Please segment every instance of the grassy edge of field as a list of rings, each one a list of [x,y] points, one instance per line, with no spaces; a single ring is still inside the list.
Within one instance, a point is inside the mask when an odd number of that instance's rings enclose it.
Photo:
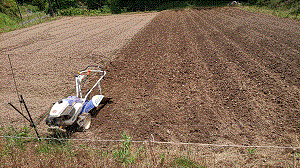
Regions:
[[[56,16],[54,17],[47,17],[42,19],[38,19],[32,22],[28,23],[24,25],[23,26],[21,22],[14,21],[13,19],[9,18],[5,17],[7,18],[1,17],[0,19],[2,20],[6,19],[6,22],[9,22],[10,24],[5,26],[1,26],[0,29],[0,34],[3,33],[16,30],[29,27],[40,24],[52,21],[57,20],[62,18],[62,16]],[[1,16],[3,14],[1,13],[0,13]]]
[[[30,165],[32,167],[104,167],[174,167],[184,167],[201,168],[208,167],[205,160],[192,158],[193,153],[189,151],[178,153],[174,152],[170,152],[164,148],[156,146],[149,141],[145,141],[145,143],[132,143],[131,137],[124,132],[120,141],[116,142],[104,142],[82,141],[75,141],[63,139],[43,139],[31,138],[34,137],[33,131],[26,127],[17,130],[11,127],[7,128],[0,128],[4,136],[0,140],[0,153],[1,167],[21,167]],[[42,137],[46,137],[46,135],[42,135]]]
[[[22,167],[26,166],[35,167],[175,167],[194,168],[217,167],[247,167],[259,166],[270,167],[276,165],[280,167],[289,167],[300,164],[292,161],[300,158],[300,153],[297,149],[296,152],[288,151],[284,149],[277,149],[255,148],[223,147],[201,146],[189,144],[158,144],[150,140],[141,141],[133,141],[130,136],[124,132],[120,140],[108,140],[104,141],[77,139],[66,139],[65,135],[48,136],[50,134],[42,134],[40,139],[36,138],[33,130],[27,127],[16,129],[12,127],[0,127],[1,136],[0,139],[0,167]]]
[[[245,10],[253,12],[257,12],[270,15],[275,16],[277,16],[283,18],[288,18],[300,21],[300,13],[298,16],[293,14],[290,14],[290,11],[281,9],[272,9],[265,6],[261,6],[260,8],[260,6],[252,5],[243,5],[245,6],[240,6],[240,8]]]

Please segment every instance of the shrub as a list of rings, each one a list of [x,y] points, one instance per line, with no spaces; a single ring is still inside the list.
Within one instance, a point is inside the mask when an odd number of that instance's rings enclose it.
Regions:
[[[111,10],[108,5],[104,5],[101,9],[101,12],[104,13],[111,13]]]
[[[134,163],[139,156],[141,151],[143,151],[144,147],[143,146],[139,148],[136,152],[133,152],[133,150],[131,146],[131,137],[126,134],[126,132],[123,133],[123,138],[122,147],[118,150],[114,150],[112,154],[116,161],[123,164],[123,165],[130,164]]]
[[[20,18],[16,2],[12,0],[0,0],[0,12],[5,14],[12,18]]]
[[[166,10],[169,9],[173,9],[184,8],[188,6],[188,3],[184,1],[170,1],[172,2],[168,2],[164,3],[158,7],[158,11]]]
[[[119,4],[120,4],[119,0],[109,0],[108,2],[110,5],[109,6],[112,13],[115,14],[121,13],[121,8]]]
[[[83,9],[70,7],[70,8],[62,10],[60,10],[60,14],[63,16],[71,16],[78,15],[82,15],[86,14],[86,11],[84,10]]]
[[[9,26],[7,27],[11,26],[18,24],[8,16],[6,14],[0,13],[0,28],[3,28],[7,26]]]
[[[290,10],[290,14],[292,14],[298,16],[300,13],[300,6],[296,6],[298,7],[293,8]]]
[[[32,3],[33,5],[38,7],[40,11],[41,10],[42,11],[46,9],[46,0],[33,0]]]
[[[38,6],[28,5],[30,4],[24,6],[30,11],[33,12],[38,12],[39,11],[39,7]]]
[[[100,15],[102,14],[101,10],[89,10],[89,12],[91,16],[94,16],[97,15],[95,16]]]
[[[113,155],[117,162],[119,162],[123,164],[133,163],[135,159],[135,158],[131,153],[131,139],[124,131],[123,135],[124,141],[123,140],[121,149],[113,151]]]

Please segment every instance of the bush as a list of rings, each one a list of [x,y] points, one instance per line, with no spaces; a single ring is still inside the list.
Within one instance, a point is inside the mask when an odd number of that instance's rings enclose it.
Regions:
[[[184,1],[172,1],[170,2],[166,2],[159,6],[157,10],[160,11],[170,9],[175,9],[184,8],[188,6],[188,3]]]
[[[283,0],[274,0],[268,3],[270,4],[268,6],[272,9],[276,9],[276,8],[281,6],[281,1]]]
[[[11,18],[18,18],[16,19],[20,18],[19,12],[17,6],[16,2],[13,0],[0,0],[0,12],[5,14],[9,16]]]
[[[291,9],[290,15],[291,14],[298,16],[300,13],[300,6],[298,6],[296,7]]]
[[[119,4],[120,4],[119,0],[110,0],[107,2],[111,5],[109,5],[111,12],[111,13],[116,14],[121,13],[121,8]]]
[[[95,16],[100,15],[102,14],[101,10],[89,10],[89,12],[91,16],[94,16],[97,15]]]
[[[131,137],[126,134],[126,132],[123,133],[123,138],[122,147],[116,150],[113,150],[113,156],[117,162],[121,163],[125,166],[126,164],[130,164],[134,163],[140,154],[141,150],[142,152],[144,148],[143,146],[139,148],[136,152],[133,152],[133,150],[131,146]]]
[[[39,7],[38,6],[28,5],[30,4],[24,6],[30,11],[34,13],[34,12],[38,12],[39,11]]]
[[[68,16],[81,15],[85,15],[86,13],[85,9],[84,11],[83,9],[70,7],[70,8],[62,10],[60,10],[60,14],[63,16]]]
[[[52,2],[53,8],[62,9],[67,9],[71,7],[75,8],[76,6],[76,1],[74,0],[57,0]]]
[[[111,10],[108,5],[104,5],[101,9],[101,12],[104,13],[111,13]]]
[[[46,9],[46,0],[33,0],[32,3],[32,5],[37,6],[39,9],[40,10],[42,11]]]
[[[6,14],[0,13],[0,28],[5,28],[3,27],[10,26],[18,24],[8,16]]]

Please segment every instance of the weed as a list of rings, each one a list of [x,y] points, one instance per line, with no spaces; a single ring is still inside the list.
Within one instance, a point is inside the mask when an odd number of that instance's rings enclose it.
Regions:
[[[164,165],[165,159],[165,153],[162,153],[160,156],[160,161],[158,165],[160,166],[158,167],[162,167]]]
[[[12,127],[9,127],[8,129],[4,131],[4,134],[7,136],[12,136],[10,137],[6,137],[6,148],[12,148],[14,146],[18,147],[19,149],[24,150],[25,144],[30,141],[22,137],[28,137],[30,136],[28,127],[24,127],[20,130],[17,130]],[[22,138],[18,138],[16,137],[20,137]],[[2,130],[4,130],[3,128]]]
[[[174,167],[189,168],[205,168],[205,166],[198,165],[198,163],[196,163],[196,162],[189,159],[185,157],[178,157],[180,158],[175,158],[173,163],[172,166]]]
[[[135,163],[134,162],[139,153],[142,149],[138,150],[136,154],[134,155],[132,154],[131,147],[131,137],[126,134],[126,132],[124,132],[123,135],[123,140],[121,149],[113,151],[113,156],[117,162],[119,162],[123,164],[123,165]]]
[[[43,153],[49,154],[53,152],[53,146],[48,144],[49,143],[42,142],[38,145],[40,146],[37,146],[36,151],[38,154],[45,154]]]
[[[67,9],[60,10],[60,14],[63,16],[72,16],[79,15],[83,15],[87,14],[86,11],[80,8],[75,8],[71,7]]]
[[[108,5],[104,5],[101,9],[101,12],[104,13],[111,13],[111,10]]]
[[[254,148],[252,149],[248,149],[249,154],[252,155],[255,153],[255,149]]]

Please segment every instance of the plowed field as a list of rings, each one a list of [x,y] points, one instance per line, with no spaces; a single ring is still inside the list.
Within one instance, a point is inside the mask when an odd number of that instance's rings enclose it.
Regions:
[[[103,66],[107,61],[111,59],[115,51],[121,47],[154,17],[157,13],[147,13],[149,14],[118,15],[95,17],[68,17],[55,21],[38,25],[24,29],[19,30],[6,33],[0,35],[0,77],[0,96],[0,100],[1,104],[0,115],[1,124],[18,126],[23,119],[6,103],[10,101],[19,108],[18,102],[7,55],[10,55],[16,76],[16,80],[20,93],[22,93],[35,121],[44,113],[48,110],[52,103],[62,98],[75,88],[74,78],[78,71],[84,68],[88,65],[99,65]],[[43,121],[42,127],[45,125]]]
[[[58,21],[58,25],[51,23],[30,30],[22,30],[1,35],[1,65],[2,73],[1,102],[12,99],[16,101],[10,76],[5,54],[10,53],[16,63],[18,77],[23,82],[19,84],[28,101],[37,101],[31,104],[32,111],[45,110],[50,106],[50,102],[60,98],[74,85],[73,76],[77,70],[92,62],[104,65],[107,73],[102,86],[105,96],[112,98],[112,103],[105,105],[93,119],[91,129],[85,133],[77,133],[73,136],[106,139],[119,139],[125,130],[136,140],[144,140],[149,138],[151,134],[158,141],[215,143],[221,144],[266,145],[298,145],[300,104],[300,22],[246,11],[236,8],[215,8],[212,9],[164,11],[158,14],[139,15],[137,18],[132,15],[114,17],[100,21],[96,19],[68,18]],[[149,19],[153,19],[123,47],[115,53],[110,52],[123,45],[117,39],[130,37]],[[7,106],[1,109],[1,114],[12,111]],[[26,39],[19,42],[13,42],[22,38]],[[124,31],[131,35],[124,37]],[[36,119],[41,113],[35,113]],[[49,39],[53,42],[45,44]],[[106,35],[102,35],[102,28]]]
[[[300,22],[244,11],[237,8],[217,8],[213,9],[166,11],[161,13],[147,26],[135,36],[128,46],[124,48],[116,55],[116,59],[109,64],[107,68],[108,74],[104,81],[105,95],[112,98],[113,103],[106,105],[93,120],[92,132],[95,136],[105,139],[119,139],[123,131],[127,131],[137,140],[148,139],[152,133],[156,141],[161,141],[256,145],[268,145],[273,144],[286,146],[298,144],[300,103],[300,56]]]

